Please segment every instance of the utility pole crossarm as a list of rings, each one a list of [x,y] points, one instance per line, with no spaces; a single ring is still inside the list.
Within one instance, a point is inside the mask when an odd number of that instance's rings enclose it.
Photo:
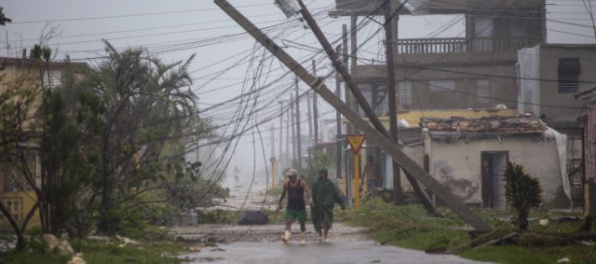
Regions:
[[[404,171],[412,175],[423,184],[430,189],[439,197],[445,201],[449,207],[478,231],[485,232],[494,230],[494,227],[486,223],[471,210],[457,197],[444,188],[440,183],[431,176],[400,150],[397,144],[374,128],[366,121],[360,117],[330,91],[320,79],[312,75],[303,67],[263,33],[225,0],[213,0],[217,5],[267,49],[299,77],[332,106],[336,109],[360,130],[368,135],[368,138],[378,145],[395,160],[397,161]]]

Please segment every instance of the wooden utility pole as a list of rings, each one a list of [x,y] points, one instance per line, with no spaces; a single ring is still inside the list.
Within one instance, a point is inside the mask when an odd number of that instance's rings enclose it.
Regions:
[[[292,156],[293,156],[292,160],[295,161],[296,157],[296,135],[295,122],[294,99],[293,94],[290,94],[290,102],[289,102],[291,114],[290,113],[291,117],[292,135]],[[290,167],[294,167],[296,163],[294,162],[290,162]]]
[[[296,105],[296,127],[297,155],[297,168],[299,175],[302,173],[302,160],[301,145],[302,147],[301,141],[300,110],[300,103],[299,84],[298,77],[296,77],[295,80]]]
[[[336,109],[336,178],[342,178],[341,173],[342,148],[342,140],[341,136],[342,132],[341,125],[341,117],[340,113]],[[341,95],[340,91],[341,87],[341,79],[339,75],[336,70],[335,82],[336,86],[335,93],[337,97],[341,99]],[[341,53],[341,44],[336,49],[338,54]],[[346,181],[347,184],[347,178]]]
[[[311,91],[309,91],[306,93],[307,103],[307,116],[309,132],[309,142],[309,146],[312,145],[312,141],[310,141],[313,137],[312,122],[312,110],[310,100],[311,95]]]
[[[394,23],[397,19],[392,19],[391,14],[392,16],[393,6],[391,0],[387,0],[385,10],[385,25],[384,23],[386,39],[386,59],[388,78],[387,87],[388,93],[390,132],[392,138],[394,142],[399,142],[397,119],[397,105],[398,103],[396,99],[398,95],[396,91],[395,82],[394,55],[394,47],[397,34],[394,34]],[[394,159],[392,163],[393,173],[393,200],[394,204],[403,204],[404,202],[401,183],[400,169],[396,161]],[[397,18],[397,14],[394,16]]]
[[[279,152],[278,157],[279,163],[278,168],[279,166],[281,172],[282,167],[282,146],[283,128],[283,103],[282,101],[278,101],[278,102],[280,105],[280,110],[279,129],[280,127],[279,134]]]
[[[275,140],[274,125],[272,125],[271,128],[270,132],[271,138],[271,155],[270,159],[272,171],[271,179],[272,177],[272,182],[271,184],[272,188],[275,188],[275,164],[276,160],[275,149],[274,143],[275,145]]]
[[[313,117],[314,137],[314,143],[315,147],[318,144],[319,130],[318,112],[317,95],[316,93],[313,93]],[[317,75],[315,60],[312,60],[313,74],[314,76],[318,76]]]
[[[366,134],[370,140],[379,146],[396,161],[405,172],[412,175],[437,195],[456,213],[478,231],[487,232],[494,230],[494,228],[479,217],[471,210],[457,197],[443,187],[439,182],[426,172],[405,154],[401,151],[400,147],[387,136],[371,126],[367,121],[360,117],[330,91],[321,80],[311,74],[272,40],[228,3],[226,0],[213,0],[216,4],[260,43],[290,69],[333,107],[339,111],[357,128]],[[302,2],[299,3],[303,6]]]

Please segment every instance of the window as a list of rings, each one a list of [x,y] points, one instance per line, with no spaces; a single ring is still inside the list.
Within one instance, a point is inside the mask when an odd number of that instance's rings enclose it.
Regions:
[[[523,37],[527,37],[528,35],[528,24],[530,21],[530,19],[522,17],[514,17],[516,18],[511,18],[510,22],[510,33],[511,37],[519,37],[517,38]]]
[[[573,58],[560,58],[558,66],[558,90],[559,94],[573,94],[578,92],[579,75],[581,70],[579,59],[577,57]]]
[[[63,74],[59,71],[50,71],[48,72],[43,72],[43,79],[42,77],[43,83],[43,87],[48,88],[54,88],[60,85],[61,85],[61,74]]]
[[[474,19],[475,25],[475,31],[474,29],[475,37],[473,43],[473,52],[493,52],[493,17],[477,17]]]
[[[430,91],[448,91],[455,90],[455,84],[454,80],[431,80],[429,81]]]
[[[398,83],[398,94],[399,103],[400,103],[402,107],[406,108],[411,105],[411,101],[412,97],[411,98],[412,92],[412,83],[409,81],[402,81]]]
[[[481,104],[486,104],[490,103],[490,80],[488,79],[478,79],[477,81],[476,79],[477,95],[477,102]]]
[[[383,116],[388,114],[388,90],[386,86],[377,86],[375,90],[375,98],[376,98],[374,107],[375,111],[378,116]]]

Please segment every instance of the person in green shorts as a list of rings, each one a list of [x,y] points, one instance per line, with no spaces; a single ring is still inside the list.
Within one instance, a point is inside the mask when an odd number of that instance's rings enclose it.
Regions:
[[[328,179],[328,173],[327,169],[321,169],[319,172],[319,178],[312,184],[312,191],[313,203],[311,206],[311,218],[315,229],[319,235],[319,242],[327,242],[328,230],[332,228],[333,212],[335,204],[336,203],[340,204],[341,208],[345,209],[344,200],[340,194],[336,185]]]
[[[283,208],[282,203],[287,193],[288,199],[285,215],[285,231],[283,236],[282,234],[282,240],[285,244],[289,241],[291,234],[291,225],[296,219],[299,221],[301,230],[301,243],[305,244],[305,226],[307,214],[304,198],[304,193],[308,193],[308,202],[310,206],[312,203],[312,197],[311,192],[306,181],[299,179],[298,178],[296,169],[290,169],[286,174],[288,178],[284,183],[281,195],[279,201],[279,209]]]

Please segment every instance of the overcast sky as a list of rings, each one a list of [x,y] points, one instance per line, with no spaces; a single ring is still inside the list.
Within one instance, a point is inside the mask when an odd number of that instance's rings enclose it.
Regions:
[[[57,31],[47,43],[58,51],[56,59],[63,59],[66,53],[74,59],[90,61],[94,58],[105,55],[101,39],[106,39],[119,48],[144,46],[151,53],[168,62],[183,60],[196,53],[191,69],[194,80],[193,89],[199,97],[200,108],[205,109],[204,117],[211,117],[217,125],[238,121],[237,115],[242,109],[247,109],[243,116],[249,116],[251,101],[245,108],[237,101],[216,107],[222,102],[250,90],[251,86],[264,87],[259,95],[258,102],[261,108],[253,115],[247,127],[256,122],[269,119],[279,112],[279,100],[288,99],[293,77],[277,60],[273,60],[260,46],[210,0],[180,0],[172,1],[154,0],[132,1],[113,0],[91,1],[59,0],[10,0],[1,2],[5,15],[14,21],[0,28],[0,56],[20,56],[22,48],[29,48],[39,41],[39,36],[53,28]],[[321,54],[320,46],[309,30],[302,27],[296,19],[288,19],[277,9],[272,0],[230,0],[243,14],[263,29],[299,61],[303,61],[306,68],[311,69],[310,57],[315,55],[319,76],[330,71],[329,61]],[[547,0],[547,17],[548,41],[552,43],[594,43],[594,30],[589,10],[582,0]],[[464,36],[464,22],[461,16],[427,16],[413,17],[401,16],[399,38],[421,38],[431,36],[451,37]],[[334,0],[304,0],[331,42],[340,38],[342,23],[350,24],[345,18],[332,19],[326,13],[334,7]],[[374,35],[380,25],[373,23],[368,23],[360,32],[360,39],[371,38],[360,54],[363,58],[383,60],[383,34]],[[240,140],[232,165],[253,168],[253,133],[258,130],[251,130]],[[266,158],[270,156],[269,123],[259,126],[264,141]],[[329,107],[322,106],[323,118],[335,118]],[[221,133],[233,134],[234,127],[230,127]],[[308,125],[302,124],[302,132],[308,133]],[[245,83],[245,76],[260,76],[252,79]],[[262,152],[256,135],[257,152]],[[264,166],[264,161],[258,159],[258,166]],[[302,92],[307,90],[306,85],[301,85]],[[279,81],[273,81],[283,76],[287,76]],[[334,87],[333,82],[328,82],[329,87]]]

